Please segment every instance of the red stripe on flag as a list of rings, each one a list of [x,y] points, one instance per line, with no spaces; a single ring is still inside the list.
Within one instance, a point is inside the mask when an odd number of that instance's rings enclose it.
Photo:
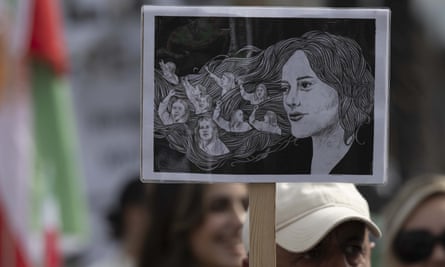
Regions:
[[[56,73],[60,74],[66,72],[68,66],[62,29],[62,22],[59,3],[58,0],[38,0],[34,2],[31,36],[29,51],[30,56],[37,59],[40,59],[49,63]]]
[[[26,259],[22,249],[17,245],[19,244],[15,244],[15,256],[16,266],[19,267],[29,267],[30,265],[28,263],[27,259]]]
[[[58,233],[57,229],[47,229],[45,232],[45,267],[60,267],[61,265],[61,261],[58,240]]]
[[[0,203],[0,267],[30,267],[29,262],[25,256],[25,251],[24,253],[23,247],[13,233],[12,229],[9,225],[5,210],[4,210],[1,201]]]

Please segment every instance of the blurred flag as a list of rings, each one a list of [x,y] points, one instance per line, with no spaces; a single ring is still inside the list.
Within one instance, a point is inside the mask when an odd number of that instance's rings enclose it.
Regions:
[[[61,11],[59,0],[34,0],[30,44],[28,54],[31,61],[31,76],[33,109],[35,153],[35,171],[33,183],[34,189],[32,203],[34,229],[43,228],[45,245],[44,257],[45,267],[60,267],[62,256],[58,254],[62,248],[57,245],[66,243],[62,241],[69,240],[71,245],[80,245],[86,237],[86,202],[77,150],[75,119],[71,96],[66,76],[68,65],[66,46],[64,41]],[[61,233],[56,232],[60,229]]]
[[[23,267],[34,266],[55,267],[62,266],[61,244],[65,244],[64,240],[74,240],[76,245],[82,244],[86,237],[86,206],[82,179],[77,156],[75,121],[69,88],[65,75],[67,70],[67,56],[63,40],[61,11],[58,0],[10,0],[0,2],[0,198],[0,267]],[[36,233],[41,237],[37,243],[30,243],[30,231]]]

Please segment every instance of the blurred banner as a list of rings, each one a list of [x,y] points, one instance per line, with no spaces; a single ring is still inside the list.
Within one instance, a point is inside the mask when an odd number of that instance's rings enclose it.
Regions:
[[[65,77],[68,65],[62,29],[60,8],[58,0],[12,1],[0,5],[2,27],[0,38],[0,78],[0,145],[1,149],[0,160],[0,267],[29,266],[33,265],[49,267],[62,266],[62,250],[71,249],[61,245],[68,240],[77,247],[85,241],[86,233],[86,207],[83,184],[76,148],[77,138],[69,87]]]

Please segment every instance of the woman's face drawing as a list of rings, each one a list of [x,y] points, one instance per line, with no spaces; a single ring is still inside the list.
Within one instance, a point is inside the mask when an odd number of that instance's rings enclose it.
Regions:
[[[292,134],[298,138],[302,138],[319,135],[324,131],[337,124],[339,120],[338,115],[339,98],[336,90],[331,87],[320,80],[311,68],[308,59],[302,50],[297,50],[289,59],[282,68],[282,85],[286,90],[283,97],[283,104],[288,116],[291,127]]]
[[[247,187],[243,184],[232,184],[215,184],[209,185],[203,196],[204,211],[205,215],[202,224],[191,233],[191,249],[197,260],[197,266],[233,267],[242,265],[243,260],[247,255],[242,240],[242,226],[245,220],[248,201]]]
[[[200,96],[198,100],[198,102],[199,108],[204,109],[209,107],[210,105],[207,97],[205,96]]]
[[[265,98],[266,94],[266,89],[264,85],[261,84],[257,86],[256,90],[256,94],[257,98],[261,99],[264,98]]]
[[[174,66],[172,64],[174,63],[168,62],[167,63],[161,64],[161,69],[164,75],[172,74]]]
[[[229,88],[229,90],[232,86],[233,82],[233,77],[231,77],[227,74],[223,74],[221,78],[223,87],[225,88]]]
[[[201,140],[206,141],[210,141],[213,137],[214,133],[214,129],[211,121],[207,120],[203,120],[199,122],[199,136]]]
[[[186,113],[185,107],[181,102],[177,101],[175,101],[172,106],[172,110],[171,113],[174,120],[176,120],[180,119],[185,116],[185,111]]]

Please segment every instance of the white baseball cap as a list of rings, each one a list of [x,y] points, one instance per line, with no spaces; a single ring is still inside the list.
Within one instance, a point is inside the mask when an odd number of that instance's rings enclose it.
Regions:
[[[304,252],[310,249],[320,242],[332,229],[341,224],[348,221],[360,221],[366,224],[370,231],[377,237],[381,237],[381,232],[377,225],[370,219],[369,208],[367,202],[358,191],[353,184],[341,183],[277,183],[276,188],[276,218],[275,223],[276,239],[276,243],[286,250],[293,252]],[[243,227],[243,239],[246,249],[249,250],[249,217],[248,215]]]
[[[381,237],[381,232],[377,225],[372,222],[367,202],[353,184],[341,183],[277,183],[276,198],[276,243],[286,250],[293,252],[303,252],[309,250],[322,240],[332,229],[344,222],[349,221],[360,221],[366,224],[372,233],[377,237]]]

